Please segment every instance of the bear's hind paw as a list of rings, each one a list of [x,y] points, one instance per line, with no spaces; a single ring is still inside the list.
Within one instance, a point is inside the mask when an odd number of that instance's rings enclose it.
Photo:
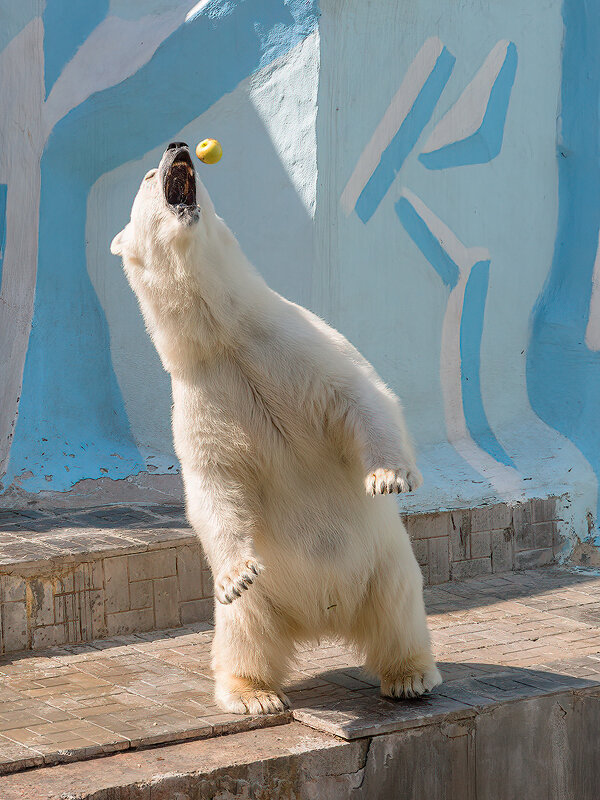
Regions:
[[[215,697],[220,707],[232,713],[243,714],[261,715],[281,712],[291,707],[288,699],[281,691],[265,689],[248,686],[242,689],[229,690],[221,690],[217,684]]]
[[[381,692],[382,696],[400,699],[407,699],[419,697],[428,692],[436,686],[442,683],[442,678],[438,668],[434,666],[425,670],[417,670],[411,674],[402,675],[394,679],[381,679]]]

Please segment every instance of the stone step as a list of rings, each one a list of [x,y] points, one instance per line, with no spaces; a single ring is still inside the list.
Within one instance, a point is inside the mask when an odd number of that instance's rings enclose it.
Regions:
[[[42,648],[112,636],[162,629],[211,619],[213,601],[212,578],[200,546],[186,522],[182,505],[152,505],[127,506],[117,505],[75,509],[0,509],[0,653]],[[501,504],[449,512],[403,515],[427,585],[434,585],[449,581],[554,563],[560,544],[558,533],[558,504],[556,498],[527,501],[513,507]]]
[[[91,761],[62,764],[47,769],[24,772],[0,778],[2,800],[405,800],[564,800],[597,800],[600,781],[597,742],[600,708],[599,698],[564,693],[516,701],[481,715],[445,721],[404,731],[345,741],[293,722],[285,726],[238,733],[222,738],[188,742],[137,752],[126,752]]]
[[[530,787],[540,787],[539,798],[598,798],[585,787],[600,786],[600,766],[591,751],[597,753],[597,729],[600,717],[600,576],[554,567],[447,583],[425,590],[434,650],[445,682],[424,700],[397,702],[380,698],[377,682],[363,672],[358,662],[339,644],[332,642],[302,649],[286,690],[292,702],[292,711],[265,717],[226,715],[213,705],[210,666],[211,627],[207,624],[66,646],[34,654],[6,655],[0,659],[0,793],[1,799],[59,797],[68,785],[70,798],[125,800],[148,798],[209,798],[209,788],[224,792],[228,781],[278,783],[285,765],[298,797],[399,797],[401,786],[408,797],[494,798],[539,797]],[[559,787],[578,786],[576,793],[553,794],[548,788],[548,775],[561,778]],[[429,782],[432,794],[414,794],[408,788]],[[126,793],[139,781],[155,788],[142,791]],[[63,763],[91,760],[101,755],[110,759],[85,765]],[[171,746],[144,756],[144,749],[160,744]],[[478,794],[468,794],[473,781],[485,788]],[[497,781],[503,783],[498,795],[491,793]],[[455,789],[444,795],[445,780]],[[55,794],[42,794],[48,786],[55,787]],[[277,797],[275,788],[263,797]],[[348,795],[350,783],[358,793]]]

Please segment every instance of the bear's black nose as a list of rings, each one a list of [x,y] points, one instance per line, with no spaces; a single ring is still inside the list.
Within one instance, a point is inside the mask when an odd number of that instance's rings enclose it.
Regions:
[[[187,148],[189,146],[184,142],[173,142],[168,145],[167,150],[180,148],[185,147]]]

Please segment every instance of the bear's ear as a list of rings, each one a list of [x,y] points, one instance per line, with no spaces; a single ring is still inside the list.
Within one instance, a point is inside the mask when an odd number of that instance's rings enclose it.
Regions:
[[[111,243],[110,248],[111,253],[118,256],[122,256],[123,252],[128,236],[130,224],[128,224],[124,229],[115,236]]]

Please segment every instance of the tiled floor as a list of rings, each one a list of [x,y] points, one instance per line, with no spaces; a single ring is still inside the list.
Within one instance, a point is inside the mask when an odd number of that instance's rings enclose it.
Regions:
[[[287,690],[294,712],[267,718],[251,718],[222,713],[213,703],[209,652],[212,633],[208,625],[198,624],[168,631],[134,635],[33,653],[14,654],[0,658],[0,773],[163,742],[212,736],[258,726],[286,723],[293,717],[305,724],[348,739],[419,725],[440,715],[465,714],[474,708],[568,688],[585,690],[600,684],[600,576],[550,568],[492,576],[425,589],[434,647],[446,683],[427,700],[396,702],[379,699],[377,683],[360,671],[358,661],[335,642],[302,650]]]

